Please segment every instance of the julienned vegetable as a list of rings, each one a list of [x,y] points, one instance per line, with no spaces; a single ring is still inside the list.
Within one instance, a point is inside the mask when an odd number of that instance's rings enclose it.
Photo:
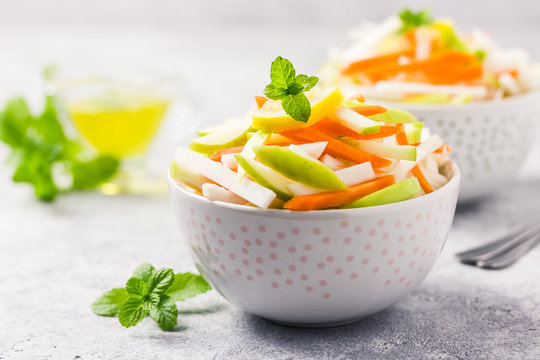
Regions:
[[[335,52],[332,58],[323,69],[321,77],[326,84],[337,85],[351,93],[360,92],[370,98],[396,101],[434,103],[461,103],[473,100],[495,99],[527,91],[540,85],[540,70],[538,66],[531,63],[527,54],[519,49],[503,49],[496,45],[486,32],[475,30],[470,35],[462,36],[449,19],[433,19],[426,10],[415,13],[409,10],[403,10],[398,16],[394,16],[377,25],[368,24],[357,31],[358,39],[355,45],[341,52]]]
[[[281,208],[293,210],[312,210],[374,206],[401,201],[434,191],[444,185],[452,175],[449,156],[450,149],[436,134],[421,142],[422,124],[408,112],[362,103],[363,98],[344,99],[338,88],[324,90],[313,88],[305,94],[312,108],[309,119],[298,121],[286,114],[276,101],[256,97],[258,109],[249,117],[230,121],[200,133],[206,134],[193,140],[189,149],[178,147],[175,161],[171,162],[171,176],[185,188],[214,200],[267,208]]]

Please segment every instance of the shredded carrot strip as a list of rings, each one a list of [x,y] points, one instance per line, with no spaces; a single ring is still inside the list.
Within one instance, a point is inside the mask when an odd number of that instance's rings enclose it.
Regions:
[[[360,94],[357,94],[353,95],[348,98],[350,100],[356,100],[360,102],[360,103],[364,103],[365,101],[365,99],[364,95],[359,93]]]
[[[352,74],[358,72],[363,72],[370,68],[384,64],[388,63],[390,64],[397,63],[397,59],[402,56],[413,56],[414,51],[410,49],[409,50],[401,51],[384,55],[369,58],[360,60],[352,63],[344,69],[343,68],[343,73],[347,75]]]
[[[340,191],[329,191],[310,195],[296,196],[284,204],[284,208],[294,210],[315,210],[343,206],[349,204],[359,199],[372,193],[395,183],[395,179],[393,175],[387,175],[356,185],[350,187],[349,189]]]
[[[223,149],[217,151],[209,157],[211,160],[216,161],[220,161],[222,156],[228,154],[233,154],[242,152],[243,148],[243,146],[239,146],[241,147],[234,147]]]
[[[396,140],[399,146],[400,145],[409,145],[409,142],[407,137],[405,131],[403,124],[397,124],[399,125],[395,127],[397,127],[400,129],[398,133],[396,135]]]
[[[266,102],[269,99],[263,96],[255,96],[255,100],[258,108],[260,109]]]
[[[417,178],[420,184],[420,185],[426,195],[427,194],[433,192],[433,189],[429,183],[426,179],[418,165],[416,165],[411,171],[413,175]]]
[[[443,154],[451,154],[452,152],[452,150],[450,146],[446,144],[444,144],[436,150],[435,149],[434,153]]]
[[[378,105],[369,105],[367,106],[361,106],[350,108],[352,110],[363,116],[368,116],[386,112],[388,109]]]

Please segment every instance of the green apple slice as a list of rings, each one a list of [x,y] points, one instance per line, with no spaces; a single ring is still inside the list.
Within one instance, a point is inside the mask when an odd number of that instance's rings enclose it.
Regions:
[[[235,157],[239,165],[239,169],[242,168],[251,178],[255,182],[275,192],[277,197],[285,201],[289,200],[293,195],[288,186],[294,182],[270,168],[242,154],[237,154]]]
[[[226,124],[209,134],[195,139],[190,143],[190,149],[202,153],[209,155],[220,149],[244,145],[247,140],[247,132],[251,125],[250,123],[250,119],[243,119]]]
[[[417,154],[416,155],[417,150],[415,146],[409,145],[398,145],[381,142],[377,141],[361,140],[348,140],[348,143],[357,148],[364,151],[377,156],[395,159],[415,161]]]
[[[218,185],[211,183],[206,183],[202,185],[202,194],[211,200],[237,204],[243,204],[247,201],[232,192]]]
[[[330,168],[316,160],[312,160],[296,153],[288,148],[277,146],[255,146],[253,149],[260,162],[287,177],[305,185],[330,190],[343,190],[348,188]]]
[[[200,191],[202,190],[202,185],[205,183],[212,182],[209,179],[199,173],[198,173],[189,167],[174,161],[170,161],[170,172],[172,177]]]
[[[395,109],[389,109],[385,112],[368,116],[367,117],[372,120],[380,122],[389,123],[415,123],[419,122],[415,116],[408,112],[403,110]]]
[[[347,127],[360,134],[369,134],[379,132],[381,124],[350,109],[346,107],[342,106],[338,106],[333,115],[330,116],[331,119]]]
[[[198,130],[196,132],[198,136],[205,136],[215,132],[224,128],[225,128],[231,124],[236,123],[243,121],[243,119],[241,118],[227,118],[223,123],[206,127]]]
[[[265,132],[259,130],[248,140],[243,149],[241,153],[242,156],[249,159],[255,159],[255,154],[252,148],[257,145],[263,145],[267,140],[270,136],[271,133]],[[238,167],[238,176],[240,180],[243,179],[246,174],[246,170],[242,167]]]
[[[276,197],[275,193],[269,189],[262,186],[246,178],[239,182],[235,172],[227,168],[219,162],[213,161],[203,155],[182,147],[176,149],[176,162],[184,165],[190,168],[220,185],[246,200],[259,207],[265,209],[269,206]]]
[[[423,123],[419,122],[418,123],[414,123],[404,124],[406,137],[407,136],[408,143],[414,144],[419,143],[421,140],[421,135],[423,127]]]
[[[417,178],[413,177],[402,181],[377,191],[358,200],[344,207],[347,208],[354,208],[367,207],[388,204],[406,200],[418,194],[422,190]]]
[[[416,160],[414,161],[403,160],[390,172],[395,175],[397,180],[405,179],[409,171],[419,163],[423,161],[428,155],[432,153],[444,144],[441,138],[436,135],[434,135],[416,147]]]

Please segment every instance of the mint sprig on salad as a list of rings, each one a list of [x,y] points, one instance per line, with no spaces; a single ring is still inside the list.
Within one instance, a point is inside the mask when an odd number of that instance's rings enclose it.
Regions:
[[[309,76],[302,74],[296,75],[294,67],[290,61],[280,56],[272,62],[270,75],[271,83],[265,87],[264,93],[267,97],[273,100],[281,100],[283,108],[287,114],[297,121],[307,122],[311,114],[311,106],[309,101],[304,93],[312,88],[318,83],[319,79],[314,76]]]
[[[415,28],[433,23],[433,19],[430,14],[429,10],[425,9],[417,12],[412,11],[409,9],[405,9],[399,13],[399,17],[402,21],[403,25],[398,32],[401,33],[405,33]]]
[[[211,287],[202,276],[188,272],[175,274],[171,268],[164,268],[157,270],[149,263],[143,263],[135,269],[133,275],[127,282],[125,288],[115,288],[105,293],[90,306],[95,314],[102,316],[118,316],[121,325],[127,328],[136,325],[149,315],[163,330],[171,330],[177,323],[178,310],[176,305],[176,301],[182,301],[208,291]]]

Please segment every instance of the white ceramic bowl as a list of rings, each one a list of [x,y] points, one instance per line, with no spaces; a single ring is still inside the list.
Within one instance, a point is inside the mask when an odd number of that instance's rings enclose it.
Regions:
[[[459,201],[464,202],[490,195],[495,191],[499,190],[516,178],[530,151],[534,140],[538,138],[538,114],[540,114],[540,91],[510,97],[499,101],[479,102],[460,105],[418,104],[395,103],[386,105],[406,110],[412,113],[430,129],[432,133],[440,135],[453,149],[452,159],[459,164],[462,171],[462,177]]]
[[[389,307],[418,287],[433,266],[443,247],[453,219],[460,180],[459,170],[455,166],[455,174],[448,184],[433,193],[403,202],[368,208],[298,212],[283,210],[261,210],[257,208],[212,201],[183,189],[174,180],[168,179],[175,215],[183,235],[190,246],[198,269],[217,291],[232,303],[247,311],[280,323],[302,326],[330,326],[352,322]]]

